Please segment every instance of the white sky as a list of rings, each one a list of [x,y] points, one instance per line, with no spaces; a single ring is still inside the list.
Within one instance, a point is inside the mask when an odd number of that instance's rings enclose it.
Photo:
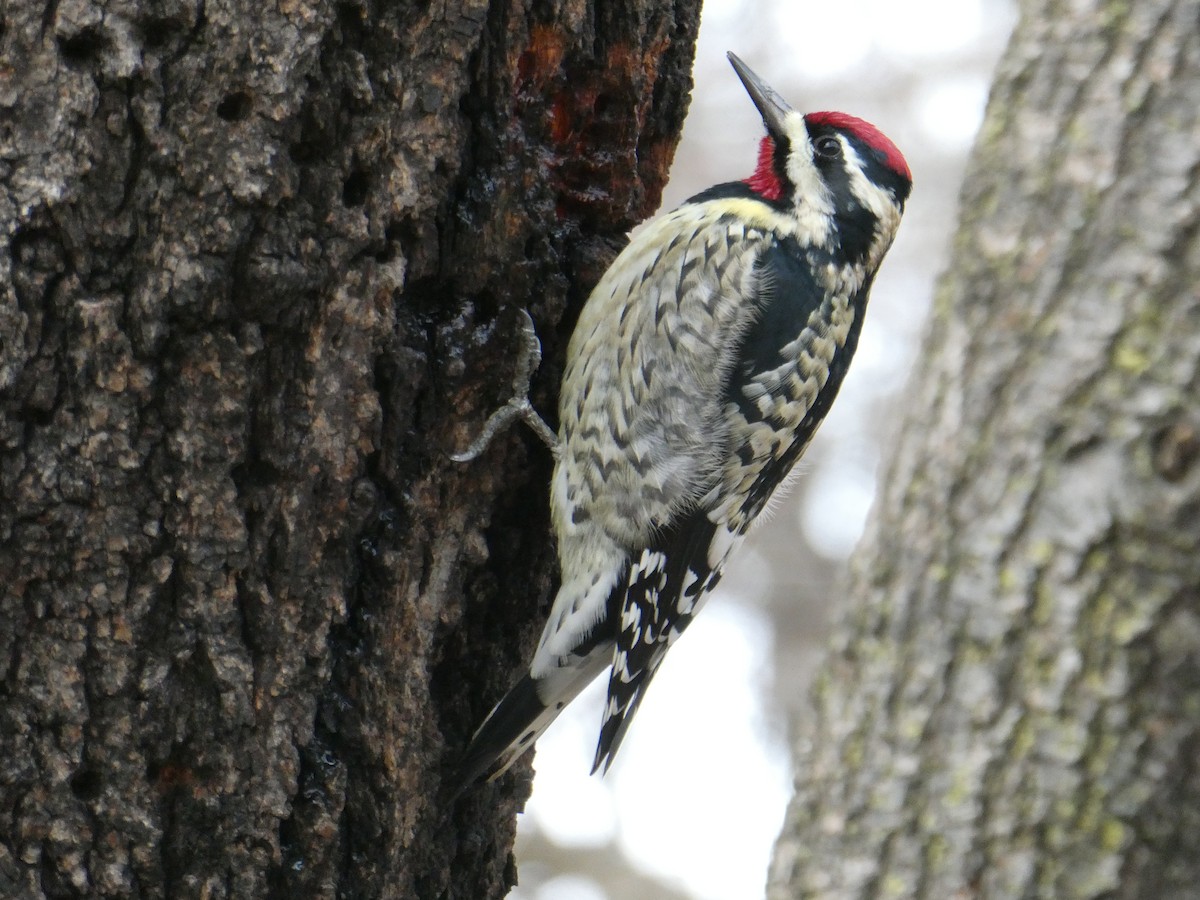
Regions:
[[[839,108],[870,119],[901,146],[914,172],[914,194],[899,238],[878,280],[854,367],[819,439],[832,449],[813,472],[807,508],[797,504],[779,515],[798,515],[814,548],[831,557],[843,557],[856,542],[871,501],[879,457],[877,413],[903,382],[953,223],[957,178],[982,114],[991,69],[1013,22],[1010,0],[843,0],[837,4],[812,0],[707,0],[697,49],[696,90],[664,203],[667,208],[714,182],[744,178],[752,169],[762,124],[724,57],[731,48],[799,109]],[[736,561],[721,588],[662,666],[610,774],[604,778],[588,776],[598,731],[604,679],[600,679],[565,712],[538,743],[534,792],[521,827],[534,826],[558,844],[573,846],[618,843],[633,864],[702,900],[742,900],[762,896],[768,861],[790,792],[789,763],[781,726],[769,708],[771,623],[754,604],[747,580],[737,581]],[[511,900],[620,900],[585,878],[565,874],[532,891],[513,890]]]

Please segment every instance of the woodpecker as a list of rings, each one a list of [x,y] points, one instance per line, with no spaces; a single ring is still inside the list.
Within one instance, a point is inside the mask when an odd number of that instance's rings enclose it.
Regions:
[[[700,611],[730,556],[806,449],[842,384],[857,344],[872,281],[896,233],[911,186],[910,169],[896,145],[870,123],[840,112],[797,113],[732,52],[728,57],[766,125],[754,172],[747,180],[710,187],[638,233],[602,277],[585,305],[569,343],[561,390],[551,503],[562,581],[529,670],[483,721],[463,757],[460,784],[498,776],[527,751],[561,710],[602,671],[611,669],[593,770],[608,768],[665,653]],[[501,418],[528,417],[533,408],[514,400]]]

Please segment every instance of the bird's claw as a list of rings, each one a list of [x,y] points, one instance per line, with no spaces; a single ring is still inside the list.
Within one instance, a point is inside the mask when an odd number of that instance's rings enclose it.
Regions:
[[[465,450],[449,455],[452,460],[459,463],[468,462],[478,458],[500,432],[506,429],[517,419],[522,419],[553,452],[558,453],[558,437],[536,411],[528,399],[531,378],[541,362],[541,347],[532,318],[526,310],[521,310],[522,321],[521,328],[522,345],[512,383],[513,394],[506,404],[491,414],[485,423],[479,435]]]

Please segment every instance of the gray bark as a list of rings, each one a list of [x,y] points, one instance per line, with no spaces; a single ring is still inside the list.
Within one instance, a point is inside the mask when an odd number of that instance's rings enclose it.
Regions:
[[[18,897],[502,897],[512,880],[513,813],[528,793],[529,767],[448,807],[444,780],[470,732],[528,655],[551,584],[553,556],[545,510],[550,458],[528,435],[515,431],[469,467],[449,462],[505,394],[515,360],[520,306],[534,313],[548,354],[534,399],[551,410],[566,309],[577,308],[625,230],[656,206],[686,107],[699,0],[630,0],[616,4],[466,0],[444,3],[61,0],[44,5],[0,3],[0,895]]]
[[[1200,479],[1200,102],[1200,20],[1195,3],[1166,0],[1123,4],[1030,2],[1001,65],[962,197],[961,226],[919,361],[869,531],[856,553],[849,589],[851,605],[815,693],[815,711],[798,746],[796,793],[774,858],[769,897],[1175,898],[1200,896]]]

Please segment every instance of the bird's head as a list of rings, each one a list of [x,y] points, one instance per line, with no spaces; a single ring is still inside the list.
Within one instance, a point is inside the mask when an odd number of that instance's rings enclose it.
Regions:
[[[892,242],[911,187],[911,172],[902,153],[891,140],[869,122],[841,112],[798,113],[733,53],[727,54],[730,61],[762,117],[767,132],[760,144],[757,167],[746,183],[761,198],[796,217],[799,230],[810,244],[832,248],[835,244],[844,255],[875,267]]]

